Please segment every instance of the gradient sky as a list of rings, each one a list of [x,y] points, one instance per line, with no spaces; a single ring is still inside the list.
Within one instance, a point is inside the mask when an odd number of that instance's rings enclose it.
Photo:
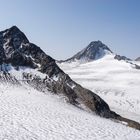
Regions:
[[[91,41],[100,40],[107,45],[112,51],[121,55],[125,55],[133,59],[140,56],[140,0],[0,0],[0,31],[10,27],[14,25],[18,26],[26,35],[30,41],[41,47],[45,52],[51,56],[56,59],[65,59],[71,56],[88,45]]]

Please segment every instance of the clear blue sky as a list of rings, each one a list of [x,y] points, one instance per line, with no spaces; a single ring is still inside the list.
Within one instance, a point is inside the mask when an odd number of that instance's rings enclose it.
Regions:
[[[0,30],[2,30],[11,27],[12,25],[16,25],[26,34],[30,41],[36,44],[42,48],[45,52],[51,56],[56,59],[63,59],[67,58],[71,56],[88,45],[91,41],[100,40],[111,48],[114,52],[131,58],[135,58],[140,56],[140,0],[0,0]]]

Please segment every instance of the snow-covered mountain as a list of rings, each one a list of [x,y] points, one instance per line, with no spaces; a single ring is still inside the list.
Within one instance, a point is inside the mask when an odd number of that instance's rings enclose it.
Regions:
[[[90,48],[92,48],[91,54],[86,56],[86,58],[90,58],[90,55],[97,53],[100,52],[99,49],[96,49],[97,46],[100,47],[104,55],[102,55],[96,59],[85,59],[91,61],[84,61],[84,62],[75,58],[73,59],[69,59],[60,63],[58,61],[58,64],[64,71],[70,75],[70,77],[78,83],[82,85],[86,88],[91,90],[99,95],[106,101],[108,102],[111,107],[112,108],[118,112],[119,112],[125,115],[124,111],[130,115],[127,116],[137,116],[133,118],[135,119],[140,118],[140,112],[137,110],[140,110],[140,94],[139,96],[140,86],[139,87],[140,79],[139,77],[140,73],[140,63],[133,61],[127,57],[114,54],[108,47],[99,41],[91,42],[88,46],[88,47],[83,50],[84,54],[89,54],[85,52]],[[132,115],[133,113],[138,115]],[[94,45],[96,44],[101,44],[99,45]],[[94,44],[93,46],[90,44]],[[83,53],[79,53],[77,54],[81,54]],[[137,120],[140,121],[140,119]]]
[[[91,90],[96,93],[105,100],[109,104],[111,108],[122,115],[140,122],[140,93],[139,95],[140,88],[140,84],[139,86],[140,80],[140,70],[135,68],[135,65],[129,64],[131,63],[126,63],[126,61],[119,61],[115,59],[113,55],[108,55],[104,57],[95,61],[93,61],[85,63],[75,62],[69,63],[67,62],[58,64],[66,73],[70,75],[71,78],[84,87]]]
[[[109,47],[101,42],[102,41],[92,41],[88,46],[76,54],[72,57],[66,60],[57,61],[59,62],[57,63],[68,62],[74,62],[78,61],[82,63],[84,63],[97,60],[102,58],[107,55],[111,55],[115,57],[113,58],[116,59],[120,61],[120,60],[131,61],[131,59],[127,58],[128,57],[118,55],[113,53]]]
[[[68,139],[85,139],[85,135],[87,135],[87,139],[100,138],[100,136],[92,136],[92,130],[96,130],[96,126],[92,125],[94,121],[99,121],[98,123],[103,125],[107,122],[107,126],[112,126],[109,130],[105,130],[107,134],[101,134],[103,138],[102,139],[107,136],[110,140],[113,136],[108,135],[110,130],[114,128],[114,122],[108,123],[111,121],[101,118],[97,117],[94,113],[102,117],[109,118],[117,122],[121,122],[125,125],[138,129],[140,129],[140,124],[134,121],[124,118],[117,114],[113,111],[111,111],[107,103],[95,93],[83,87],[75,82],[66,74],[61,70],[55,62],[55,60],[43,52],[39,47],[32,43],[30,43],[24,33],[19,30],[16,26],[14,26],[4,31],[0,32],[0,92],[1,96],[0,109],[0,120],[1,124],[0,131],[0,138],[3,139],[65,139],[65,136]],[[128,133],[132,133],[128,136],[140,137],[140,132],[126,127],[119,124],[115,125],[120,131],[124,129]],[[118,136],[114,131],[116,139],[123,137],[128,138],[124,134]],[[69,134],[71,133],[66,134],[67,130],[71,130],[73,137]],[[87,131],[82,132],[85,125]],[[101,129],[101,125],[97,126],[99,129],[99,133]],[[65,104],[61,99],[67,100]],[[63,130],[61,133],[58,129]],[[72,132],[78,130],[78,132]],[[80,132],[81,136],[78,136]],[[61,124],[61,120],[63,121]],[[58,94],[54,95],[51,94]],[[65,127],[66,129],[62,128]]]
[[[76,54],[72,57],[64,61],[59,61],[62,62],[72,62],[76,61],[87,62],[99,59],[103,57],[108,54],[113,54],[113,52],[104,44],[100,41],[94,41],[92,42],[85,48]]]
[[[112,52],[111,49],[100,41],[92,41],[88,46],[76,54],[72,57],[66,60],[55,61],[59,64],[60,63],[73,63],[73,62],[77,63],[81,63],[81,64],[89,62],[95,61],[104,57],[109,56],[119,61],[125,61],[125,62],[130,64],[132,68],[140,69],[140,65],[136,63],[135,63],[129,58],[128,57],[119,55]]]

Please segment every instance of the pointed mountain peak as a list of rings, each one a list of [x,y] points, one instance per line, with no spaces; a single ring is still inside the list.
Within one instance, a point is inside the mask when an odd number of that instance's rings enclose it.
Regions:
[[[99,41],[92,41],[86,48],[90,49],[89,48],[95,49],[91,51],[97,50],[96,51],[100,49],[109,51],[111,53],[113,52],[104,44],[102,42],[98,40]]]
[[[21,41],[19,42],[29,43],[29,41],[23,32],[16,26],[14,26],[10,27],[10,28],[5,30],[1,32],[0,33],[1,34],[2,34],[4,40],[8,39],[12,40],[16,40],[17,39]]]
[[[20,29],[16,26],[15,25],[10,28],[8,29],[11,31],[20,31]]]
[[[18,27],[14,25],[14,26],[11,27],[3,31],[0,32],[4,34],[4,35],[10,33],[11,34],[20,33],[18,32],[23,33]]]
[[[23,66],[21,67],[36,68],[40,68],[43,72],[47,69],[43,68],[46,67],[47,64],[51,62],[52,63],[55,65],[54,62],[56,61],[49,56],[44,53],[39,47],[32,43],[30,43],[24,33],[16,26],[12,26],[12,27],[1,32],[0,33],[0,65],[5,64],[13,66],[19,68],[17,67]],[[50,73],[52,73],[51,71]]]
[[[91,45],[94,44],[92,45],[97,44],[104,44],[99,40],[97,41],[91,41],[90,43]]]
[[[108,54],[113,54],[113,52],[104,44],[100,41],[98,40],[99,41],[94,41],[90,42],[88,46],[69,59],[65,60],[68,62],[78,61],[77,60],[79,61],[86,62],[87,62],[99,59],[103,57]]]
[[[0,33],[0,46],[2,46],[5,51],[5,55],[7,55],[11,54],[14,50],[18,49],[24,44],[28,44],[29,42],[29,41],[23,32],[16,26],[12,26],[12,27],[1,32]]]

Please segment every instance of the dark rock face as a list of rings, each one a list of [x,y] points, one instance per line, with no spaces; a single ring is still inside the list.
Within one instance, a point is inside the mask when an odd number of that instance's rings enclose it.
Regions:
[[[138,65],[133,63],[132,60],[124,56],[116,55],[117,56],[113,57],[119,61],[123,60],[127,63],[128,63],[136,69],[140,70],[140,66]]]
[[[107,54],[110,53],[108,54],[112,54],[112,51],[104,44],[100,41],[94,41],[92,42],[85,48],[81,51],[77,53],[77,54],[70,58],[64,61],[59,61],[62,62],[71,62],[77,60],[84,61],[86,62],[96,60],[101,58]]]
[[[25,35],[15,26],[11,27],[11,28],[4,31],[0,32],[0,54],[3,54],[0,56],[4,59],[0,59],[1,64],[3,62],[1,61],[6,61],[6,59],[8,59],[13,53],[14,52],[18,50],[20,48],[21,44],[24,44],[29,43],[29,42]]]
[[[116,54],[114,58],[120,61],[120,60],[129,61],[133,61],[131,59],[124,56],[117,55]]]
[[[37,46],[29,42],[25,35],[15,26],[11,28],[4,31],[0,32],[0,80],[4,82],[9,82],[17,85],[24,84],[21,82],[17,80],[14,76],[10,74],[10,71],[8,67],[11,66],[15,68],[15,70],[20,71],[21,66],[25,68],[30,68],[39,72],[45,75],[45,78],[42,78],[38,73],[38,75],[33,73],[23,72],[22,75],[23,81],[38,90],[45,92],[49,90],[53,93],[58,94],[63,94],[72,105],[78,106],[79,104],[83,104],[91,110],[95,112],[102,117],[116,119],[121,118],[121,116],[110,110],[110,109],[107,103],[97,95],[89,90],[84,88],[75,82],[57,66],[54,59],[47,55]],[[102,45],[101,42],[97,42],[99,46]],[[111,52],[105,45],[104,48]],[[91,56],[92,59],[95,56]],[[95,43],[90,43],[93,44]],[[98,51],[98,46],[97,48]]]
[[[139,56],[136,60],[135,58],[135,61],[140,61],[140,57]]]

